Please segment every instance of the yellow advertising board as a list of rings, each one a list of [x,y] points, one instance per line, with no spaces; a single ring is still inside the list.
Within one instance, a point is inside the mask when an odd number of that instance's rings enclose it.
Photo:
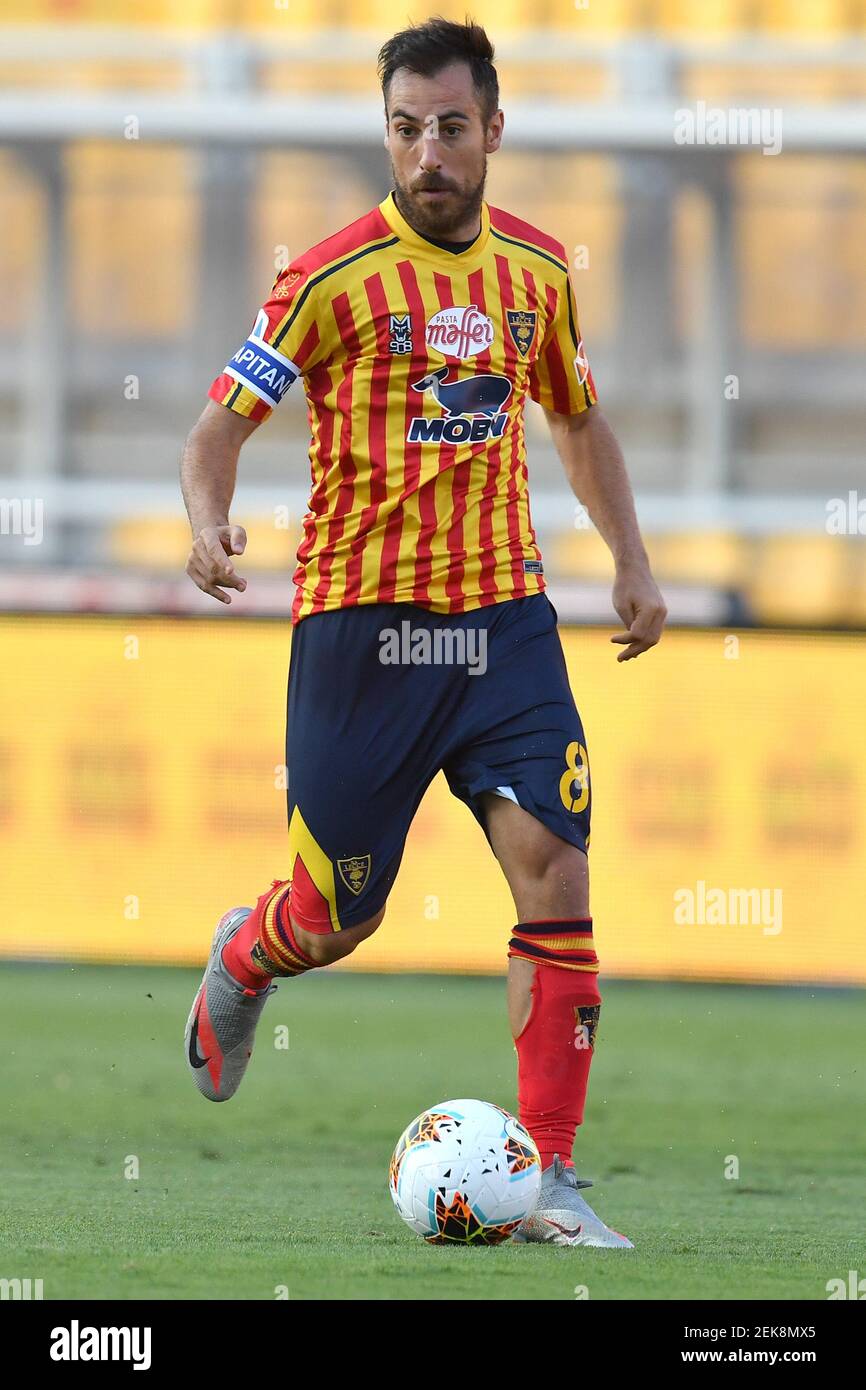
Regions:
[[[606,630],[561,629],[572,688],[586,728],[593,790],[592,913],[603,976],[866,984],[866,934],[862,928],[866,855],[866,667],[862,639],[854,636],[669,631],[658,648],[634,662],[618,664]],[[8,957],[201,964],[216,920],[229,905],[252,902],[276,878],[288,877],[283,733],[291,632],[288,622],[235,620],[227,615],[209,620],[136,617],[0,617],[3,658],[0,679],[0,953]],[[337,969],[502,972],[515,909],[482,831],[439,774],[418,810],[382,928]]]

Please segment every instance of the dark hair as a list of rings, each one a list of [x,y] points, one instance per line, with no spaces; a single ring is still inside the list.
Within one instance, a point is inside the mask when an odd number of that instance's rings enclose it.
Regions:
[[[413,25],[390,38],[381,48],[378,58],[378,67],[387,114],[388,89],[395,71],[401,67],[424,76],[433,76],[453,62],[465,62],[470,67],[484,122],[489,121],[499,108],[499,90],[497,74],[493,65],[494,49],[483,27],[468,18],[462,24],[437,16],[421,24]]]

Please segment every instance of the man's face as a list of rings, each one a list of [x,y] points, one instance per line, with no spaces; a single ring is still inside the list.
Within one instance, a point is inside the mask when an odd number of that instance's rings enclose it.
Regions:
[[[398,208],[419,232],[437,238],[469,239],[477,229],[486,175],[487,155],[500,147],[504,115],[500,111],[485,125],[468,64],[457,61],[430,78],[398,68],[389,87],[385,146],[389,151]]]

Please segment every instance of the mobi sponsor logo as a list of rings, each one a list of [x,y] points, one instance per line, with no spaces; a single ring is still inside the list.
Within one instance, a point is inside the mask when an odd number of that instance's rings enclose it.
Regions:
[[[512,393],[512,384],[507,377],[496,374],[479,374],[449,382],[447,378],[451,369],[444,367],[411,384],[412,390],[424,394],[429,392],[446,413],[440,418],[415,417],[410,421],[407,437],[408,442],[433,443],[473,443],[501,437],[509,417],[504,409]]]
[[[445,308],[437,312],[428,322],[426,328],[426,343],[429,348],[445,356],[465,359],[491,348],[495,334],[492,320],[474,305]]]

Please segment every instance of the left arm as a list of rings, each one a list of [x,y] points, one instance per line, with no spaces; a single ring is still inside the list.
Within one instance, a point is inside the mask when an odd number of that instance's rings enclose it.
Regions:
[[[637,656],[659,641],[667,614],[662,596],[652,577],[636,516],[633,497],[622,453],[611,428],[597,404],[579,414],[565,415],[544,408],[553,440],[574,494],[584,506],[612,553],[616,568],[612,599],[614,608],[628,630],[614,635],[610,641],[626,646],[616,659],[623,662]]]

